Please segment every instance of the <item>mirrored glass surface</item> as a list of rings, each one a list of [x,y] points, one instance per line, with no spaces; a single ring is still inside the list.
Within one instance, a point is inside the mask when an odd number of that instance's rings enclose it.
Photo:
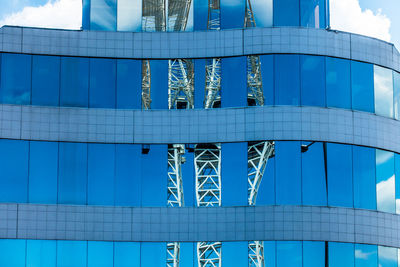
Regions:
[[[276,158],[274,154],[273,156],[268,159],[265,169],[264,174],[260,183],[256,200],[256,204],[259,205],[274,205],[275,203],[275,164],[276,166],[275,160]]]
[[[274,26],[299,26],[300,24],[300,19],[299,17],[300,13],[300,9],[299,0],[275,0],[274,3],[273,7],[274,13]]]
[[[301,86],[301,105],[306,106],[315,106],[326,107],[326,93],[325,86],[326,82],[325,65],[325,58],[318,56],[307,56],[304,55],[300,56]]]
[[[108,31],[117,31],[117,0],[91,0],[91,9],[90,18],[91,22],[90,27],[91,30]]]
[[[141,265],[139,266],[154,267],[158,267],[166,265],[166,244],[164,243],[152,242],[142,242],[141,245]]]
[[[27,248],[26,249],[26,267],[34,267],[38,266],[43,267],[52,267],[56,266],[56,240],[27,240],[26,243]]]
[[[90,75],[89,102],[89,108],[115,108],[116,88],[116,60],[110,59],[90,58]],[[135,74],[139,76],[139,73]]]
[[[231,58],[223,58],[221,63],[222,67],[221,92],[221,104],[223,108],[230,107],[242,107],[247,106],[247,75],[245,65],[246,67],[246,57],[235,57]]]
[[[277,241],[276,244],[276,263],[277,263],[276,267],[286,267],[297,266],[301,267],[302,265],[302,242],[300,241]]]
[[[106,267],[113,266],[113,242],[103,242],[89,241],[88,244],[88,248],[87,252],[88,256],[88,262],[87,266],[90,267]]]
[[[398,267],[398,249],[390,247],[388,247],[378,246],[378,261],[379,267]]]
[[[194,94],[195,108],[204,108],[205,91],[205,87],[206,81],[205,82],[206,72],[206,60],[204,59],[195,59],[194,62],[194,74],[195,72],[194,79]],[[195,4],[196,6],[196,1]]]
[[[393,71],[394,79],[394,118],[398,120],[400,119],[400,73]]]
[[[318,267],[325,266],[325,242],[313,242],[303,241],[303,267]]]
[[[222,242],[222,249],[221,247],[222,255],[221,261],[224,265],[229,266],[247,266],[248,264],[248,242]]]
[[[393,74],[392,70],[388,69],[378,66],[374,65],[374,76],[375,110],[376,114],[379,115],[393,118]]]
[[[117,7],[117,30],[120,31],[138,32],[141,31],[142,7],[142,0],[118,0]]]
[[[327,24],[326,19],[326,10],[325,3],[326,5],[326,0],[300,0],[300,8],[301,24],[299,24],[303,27],[316,28],[320,28],[324,29],[325,28]],[[293,7],[288,8],[289,9]]]
[[[87,267],[87,241],[70,241],[58,240],[57,243],[57,267]]]
[[[274,241],[264,241],[264,259],[265,267],[275,267],[276,265],[276,242]]]
[[[377,210],[379,211],[390,212],[395,213],[395,183],[394,160],[394,154],[395,153],[376,149],[376,183],[377,205]]]
[[[344,108],[351,109],[351,91],[350,87],[351,83],[350,78],[350,61],[348,60],[328,57],[326,57],[326,84],[327,106],[330,107]]]
[[[221,29],[243,28],[244,24],[245,6],[245,0],[220,0],[221,20]]]
[[[194,3],[194,31],[202,31],[207,30],[208,10],[208,1],[201,1],[195,0]]]
[[[142,64],[141,60],[117,59],[117,83],[116,106],[117,108],[126,109],[141,109],[141,90],[142,92],[141,83],[141,72]]]
[[[354,244],[348,243],[329,242],[328,245],[328,253],[329,257],[328,259],[329,263],[329,267],[353,267],[354,265],[354,254],[355,256]]]
[[[0,239],[0,262],[1,266],[24,267],[25,267],[25,258],[26,240],[10,239]]]
[[[375,149],[366,147],[357,146],[353,146],[353,168],[354,190],[354,208],[370,209],[375,210],[376,208],[376,202],[375,169]]]
[[[139,267],[140,265],[140,243],[138,242],[114,242],[114,267]]]
[[[399,214],[400,214],[400,156],[399,154],[395,154],[395,189],[396,207],[396,213]]]
[[[275,58],[275,105],[300,105],[300,70],[299,66],[300,62],[300,57],[297,55],[276,55]]]
[[[88,107],[88,99],[89,77],[89,58],[67,57],[61,57],[61,75],[60,98],[60,106],[84,107]]]
[[[272,27],[273,25],[273,0],[249,0],[251,1],[246,1],[247,7],[248,8],[250,8],[250,4],[251,6],[252,12],[254,16],[255,22],[257,27]]]
[[[378,265],[377,245],[356,244],[355,245],[355,267],[377,267]]]
[[[182,166],[183,188],[184,192],[184,206],[187,207],[191,207],[195,206],[195,173],[194,154],[192,150],[190,149],[185,149],[184,160],[184,162]]]
[[[259,56],[261,64],[262,84],[263,91],[264,97],[264,105],[273,105],[274,103],[274,56],[272,55],[261,55]]]
[[[151,109],[168,109],[168,60],[150,60],[151,76]]]
[[[352,105],[352,109],[357,110],[369,112],[374,112],[374,68],[372,64],[364,63],[355,61],[351,61],[351,75]]]
[[[32,69],[32,105],[53,106],[59,106],[59,95],[60,73],[60,57],[54,56],[33,56]]]

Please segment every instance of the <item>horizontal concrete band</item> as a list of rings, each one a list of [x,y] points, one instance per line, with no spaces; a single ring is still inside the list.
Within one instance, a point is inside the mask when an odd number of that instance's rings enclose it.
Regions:
[[[200,208],[144,208],[85,206],[47,205],[25,204],[0,204],[0,238],[22,239],[124,241],[164,242],[173,241],[191,242],[202,241],[240,241],[263,240],[299,240],[345,242],[374,244],[395,247],[400,247],[400,215],[372,211],[343,208],[293,206],[226,207]]]
[[[306,54],[330,56],[367,62],[400,71],[400,54],[392,44],[369,37],[342,32],[307,28],[265,28],[241,29],[201,32],[139,32],[133,33],[127,32],[74,31],[15,27],[6,27],[0,28],[0,52],[91,57],[127,58],[148,59],[225,57],[258,54],[284,53],[289,54]]]
[[[208,110],[201,109],[191,110],[131,110],[49,107],[10,105],[0,105],[0,138],[23,140],[86,142],[108,143],[173,144],[237,142],[264,140],[308,140],[332,142],[374,147],[400,153],[400,121],[387,118],[364,112],[330,108],[285,106],[275,106],[218,109]]]

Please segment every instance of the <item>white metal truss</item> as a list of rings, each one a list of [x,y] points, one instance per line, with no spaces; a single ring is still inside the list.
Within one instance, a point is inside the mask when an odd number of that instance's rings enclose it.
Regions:
[[[204,108],[212,108],[220,106],[221,98],[220,92],[221,86],[221,58],[214,58],[212,59],[206,59],[206,76],[205,97]]]
[[[150,109],[151,103],[151,77],[150,64],[149,60],[142,60],[142,109],[145,110]]]
[[[263,241],[253,241],[249,242],[249,267],[263,267],[265,266],[264,255],[264,246]]]
[[[167,243],[167,267],[179,267],[180,257],[180,243],[178,242],[173,242],[171,243]]]
[[[142,12],[142,31],[148,32],[157,31],[165,31],[166,29],[166,13],[165,4],[166,4],[165,0],[145,0],[147,1],[143,1]]]
[[[168,31],[184,31],[186,28],[190,10],[191,6],[192,0],[168,0]]]
[[[221,249],[222,243],[220,242],[198,242],[197,244],[198,260],[198,266],[201,267],[221,267]]]
[[[251,56],[247,56],[247,76],[248,98],[248,104],[252,106],[263,106],[264,104],[264,99],[262,79],[260,57],[258,56],[253,55]]]
[[[169,97],[168,99],[169,109],[194,109],[194,72],[193,61],[190,59],[169,59],[168,86],[168,91]]]

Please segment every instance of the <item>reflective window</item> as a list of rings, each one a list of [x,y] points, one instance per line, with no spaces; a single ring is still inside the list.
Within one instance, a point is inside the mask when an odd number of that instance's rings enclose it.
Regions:
[[[400,156],[399,154],[395,154],[395,189],[396,207],[396,213],[399,214],[400,214]]]
[[[355,61],[351,61],[351,75],[352,97],[352,109],[364,111],[369,112],[374,112],[374,85],[373,74],[374,70],[372,64],[364,63]]]
[[[222,206],[243,206],[248,204],[247,183],[247,143],[242,142],[240,143],[223,143],[221,146],[221,157],[222,161],[221,165],[222,193]],[[233,169],[232,166],[236,166]]]
[[[303,241],[303,267],[318,267],[325,266],[325,242],[311,242]]]
[[[350,61],[348,60],[328,57],[326,57],[326,82],[327,106],[330,107],[345,108],[350,109],[351,107],[350,72]]]
[[[353,167],[354,189],[354,207],[357,208],[367,209],[371,209],[375,210],[376,206],[375,165],[375,149],[366,147],[357,146],[353,146]]]
[[[327,163],[328,185],[328,206],[336,206],[353,207],[353,201],[352,160],[352,147],[349,145],[347,145],[328,143],[327,146]]]
[[[34,267],[38,266],[43,267],[52,267],[56,266],[56,241],[52,240],[27,240],[26,247],[27,245],[26,254],[26,267]]]
[[[140,243],[138,242],[114,242],[114,267],[139,267],[140,265]]]
[[[21,267],[25,267],[25,252],[26,242],[25,240],[15,239],[0,239],[0,265],[3,266]]]
[[[61,76],[60,99],[60,105],[63,106],[84,107],[88,107],[88,98],[89,76],[89,58],[67,57],[61,57]]]
[[[115,145],[111,144],[88,144],[88,205],[114,205],[114,184],[115,162]]]
[[[273,25],[273,0],[251,0],[251,6],[253,13],[255,21],[257,27],[272,27]],[[246,1],[246,5],[250,2]]]
[[[394,79],[394,115],[395,119],[400,119],[400,73],[394,72],[393,71]]]
[[[167,31],[192,31],[193,29],[193,2],[195,1],[190,1],[190,6],[186,7],[187,3],[188,2],[180,2],[184,5],[178,4],[177,3],[177,2],[170,1],[166,2],[168,6],[167,21]],[[182,21],[182,13],[187,18],[185,22],[187,23],[181,23]]]
[[[141,190],[142,198],[142,206],[159,206],[164,207],[167,203],[167,178],[167,145],[149,145],[150,148],[147,154],[142,154],[142,186]],[[146,148],[142,149],[145,150]]]
[[[208,1],[200,1],[196,0],[195,2],[194,0],[194,31],[202,31],[207,30],[208,10]]]
[[[32,73],[32,105],[55,106],[59,106],[59,94],[60,72],[60,57],[52,56],[33,56]]]
[[[296,141],[290,142],[287,141],[283,142],[276,141],[275,144],[275,164],[276,186],[276,204],[301,204],[301,143]],[[288,166],[292,166],[289,169]]]
[[[220,0],[221,20],[221,29],[243,28],[244,23],[245,9],[245,5],[246,1],[242,0]]]
[[[30,141],[29,160],[29,203],[42,203],[57,204],[57,192],[58,158],[58,143],[56,142]]]
[[[379,267],[398,267],[398,249],[390,247],[388,247],[378,246],[378,261]]]
[[[329,267],[350,267],[354,266],[354,254],[355,256],[354,248],[354,244],[349,243],[345,243],[329,242],[328,247],[328,253]]]
[[[301,14],[300,12],[301,20],[301,27],[321,28],[325,28],[327,23],[326,22],[326,11],[325,4],[326,0],[300,0],[300,6]]]
[[[300,105],[300,84],[299,61],[299,55],[276,55],[275,58],[275,105]],[[278,1],[281,2],[286,2],[284,1]]]
[[[32,56],[28,55],[3,53],[1,59],[1,68],[0,91],[0,97],[1,103],[10,104],[30,104],[31,86],[31,64]]]
[[[258,205],[274,205],[275,203],[275,157],[270,157],[267,162],[262,180],[260,184],[257,196],[256,203]]]
[[[82,18],[82,28],[86,30],[86,29],[90,29],[90,4],[91,0],[83,0],[82,3],[82,11],[83,9]]]
[[[377,205],[377,210],[379,211],[390,212],[395,213],[395,184],[394,161],[394,153],[376,149],[376,183]]]
[[[86,267],[87,259],[87,241],[65,241],[57,241],[57,267]]]
[[[150,60],[151,76],[151,109],[168,109],[168,60]]]
[[[195,170],[194,157],[194,153],[188,150],[186,150],[184,155],[185,161],[182,167],[183,185],[185,206],[187,207],[191,207],[195,205]]]
[[[29,142],[25,141],[21,141],[2,139],[0,141],[0,168],[1,172],[0,181],[0,202],[15,202],[26,203],[28,194],[27,190],[28,184],[28,162]]]
[[[142,4],[142,0],[118,0],[117,9],[117,15],[118,13],[117,22],[117,31],[125,31],[136,32],[141,31]]]
[[[141,109],[141,69],[142,65],[141,60],[132,60],[119,59],[117,62],[117,85],[116,106],[117,108],[126,109]]]
[[[264,257],[265,267],[275,267],[276,265],[276,246],[275,241],[264,241]]]
[[[272,55],[261,55],[260,57],[261,67],[262,81],[264,96],[264,105],[273,105],[274,103],[274,56]]]
[[[303,266],[302,265],[302,242],[298,241],[277,241],[276,244],[276,254],[277,260],[276,258],[277,267]]]
[[[194,84],[194,94],[195,108],[204,108],[205,90],[205,83],[206,85],[205,78],[206,74],[205,69],[205,59],[195,59],[194,62],[194,74],[195,72],[194,79],[195,79]],[[195,1],[195,6],[197,2],[206,2],[204,1]]]
[[[116,145],[115,162],[115,205],[130,206],[140,206],[141,200],[141,145],[118,144]]]
[[[326,178],[326,161],[325,163],[326,155],[326,145],[322,143],[318,142],[302,142],[301,148],[302,156],[301,160],[302,166],[301,165],[302,180],[303,202],[304,205],[310,205],[325,206],[327,203]]]
[[[393,74],[392,70],[381,67],[374,65],[374,77],[375,99],[375,110],[376,114],[389,117],[393,117]]]
[[[116,78],[116,62],[114,59],[110,59],[90,58],[90,76],[89,103],[89,107],[94,108],[115,108],[115,102],[116,94],[115,96]]]
[[[86,204],[87,178],[87,144],[83,143],[69,143],[59,142],[59,172],[58,195],[58,203],[63,204]]]
[[[88,267],[106,267],[113,266],[113,242],[103,242],[89,241],[88,244],[88,257]]]
[[[246,57],[234,57],[232,58],[223,58],[221,63],[222,67],[221,92],[221,101],[222,107],[242,107],[247,106],[247,75],[245,65],[246,67]]]
[[[326,75],[325,72],[325,58],[318,56],[300,56],[301,78],[301,104],[304,106],[315,106],[326,107],[325,82]]]
[[[378,265],[377,250],[377,246],[373,245],[357,244],[355,244],[355,267],[377,267]]]
[[[221,261],[224,265],[225,266],[248,266],[248,242],[222,242],[222,249],[221,247],[222,254]]]
[[[274,0],[273,6],[274,14],[274,26],[299,26],[300,22],[299,13],[300,13],[299,6],[299,0]]]
[[[154,267],[158,267],[166,265],[166,244],[164,243],[148,242],[142,242],[141,245],[141,265],[139,266]]]
[[[91,21],[90,28],[91,30],[110,31],[117,31],[117,0],[91,0],[91,12],[90,17]]]

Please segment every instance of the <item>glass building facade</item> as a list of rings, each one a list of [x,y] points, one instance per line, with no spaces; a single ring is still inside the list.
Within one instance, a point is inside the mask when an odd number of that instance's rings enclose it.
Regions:
[[[83,0],[82,31],[34,30],[42,39],[30,46],[23,42],[31,42],[30,29],[22,28],[21,51],[14,49],[16,38],[10,27],[0,28],[0,122],[0,266],[13,267],[222,267],[400,267],[400,143],[396,137],[400,136],[400,55],[392,45],[368,38],[358,43],[355,35],[332,32],[329,26],[329,0]],[[381,47],[377,58],[358,56],[352,49],[361,45]],[[331,45],[323,37],[331,34],[340,35],[340,40]],[[142,52],[139,56],[126,56],[126,50],[134,50],[140,45]],[[203,46],[199,56],[191,51],[193,42]],[[161,50],[165,53],[146,58],[146,52]],[[241,50],[237,51],[232,41],[241,43]],[[73,37],[66,41],[61,38],[64,33]],[[61,48],[44,45],[59,43]],[[248,41],[254,46],[251,51],[246,45]]]

